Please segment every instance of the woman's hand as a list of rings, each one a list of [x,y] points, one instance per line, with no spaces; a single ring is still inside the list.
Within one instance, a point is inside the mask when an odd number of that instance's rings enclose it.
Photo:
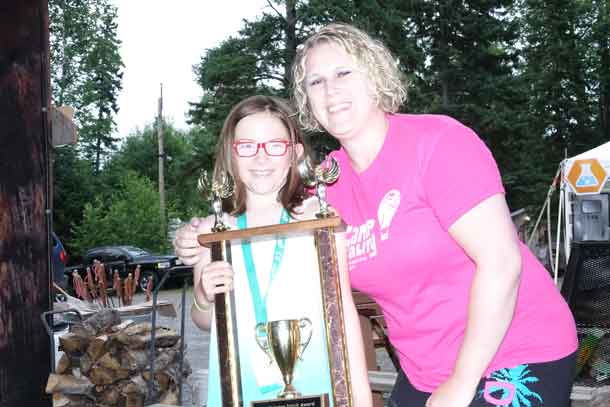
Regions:
[[[193,218],[189,223],[179,228],[176,233],[176,236],[173,242],[175,253],[185,265],[193,266],[201,262],[207,255],[207,249],[199,244],[197,238],[199,234],[210,232],[210,222],[202,218]]]
[[[471,381],[458,378],[455,376],[450,376],[447,381],[441,384],[431,395],[428,399],[425,405],[427,407],[468,407],[473,398],[474,398],[478,381],[472,380]]]

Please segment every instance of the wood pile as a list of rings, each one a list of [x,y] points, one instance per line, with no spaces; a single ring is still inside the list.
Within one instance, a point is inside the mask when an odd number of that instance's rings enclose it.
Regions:
[[[151,376],[149,357],[152,325],[148,322],[136,323],[126,321],[122,323],[118,311],[111,309],[105,309],[91,316],[80,324],[71,325],[70,331],[59,338],[59,349],[63,352],[57,364],[56,371],[49,376],[45,392],[53,395],[53,405],[63,407],[84,406],[104,406],[139,407],[155,402],[172,405],[178,405],[178,382],[181,373],[183,383],[191,371],[185,358],[182,373],[179,371],[180,337],[175,331],[162,327],[155,327],[155,348],[154,377],[152,397],[148,398],[148,381]]]

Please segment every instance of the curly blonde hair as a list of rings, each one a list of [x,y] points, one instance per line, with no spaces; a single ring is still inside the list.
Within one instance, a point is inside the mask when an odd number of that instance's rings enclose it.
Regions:
[[[395,113],[407,98],[407,82],[399,67],[398,59],[394,57],[384,44],[372,38],[363,31],[348,24],[334,23],[325,26],[311,36],[299,47],[292,67],[293,89],[293,96],[299,123],[307,130],[323,130],[315,118],[309,106],[305,84],[307,53],[321,43],[329,43],[338,45],[354,58],[357,64],[371,80],[376,101],[379,108],[385,112]]]

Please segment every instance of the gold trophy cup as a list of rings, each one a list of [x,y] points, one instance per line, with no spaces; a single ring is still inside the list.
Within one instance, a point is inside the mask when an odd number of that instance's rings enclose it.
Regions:
[[[277,397],[280,399],[292,399],[300,397],[301,395],[292,384],[295,368],[298,360],[302,360],[303,353],[310,341],[312,333],[312,322],[307,318],[298,319],[280,320],[257,324],[256,329],[256,341],[263,351],[270,357],[270,361],[274,360],[279,368],[284,382],[284,387]]]

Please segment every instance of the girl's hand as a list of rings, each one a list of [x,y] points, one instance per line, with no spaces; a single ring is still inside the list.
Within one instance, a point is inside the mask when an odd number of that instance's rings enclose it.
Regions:
[[[201,272],[195,272],[200,275],[199,280],[199,285],[201,288],[202,293],[208,303],[214,302],[215,295],[221,293],[226,293],[233,289],[233,277],[234,273],[232,267],[229,263],[222,261],[215,261],[201,267]],[[198,288],[196,284],[196,289]]]

